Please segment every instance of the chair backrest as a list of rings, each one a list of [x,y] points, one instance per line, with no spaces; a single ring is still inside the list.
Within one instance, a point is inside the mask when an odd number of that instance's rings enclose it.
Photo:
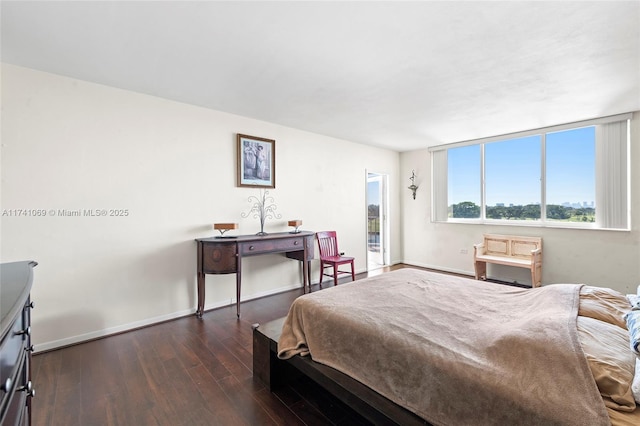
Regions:
[[[338,247],[337,239],[335,231],[324,231],[322,232],[317,232],[316,236],[318,243],[319,250],[319,254],[321,258],[326,257],[339,256],[340,254]]]

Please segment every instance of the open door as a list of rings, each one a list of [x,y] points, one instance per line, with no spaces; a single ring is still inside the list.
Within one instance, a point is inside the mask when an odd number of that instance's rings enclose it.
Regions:
[[[387,210],[387,184],[388,176],[383,174],[367,172],[367,269],[372,270],[381,268],[389,264],[388,239]]]

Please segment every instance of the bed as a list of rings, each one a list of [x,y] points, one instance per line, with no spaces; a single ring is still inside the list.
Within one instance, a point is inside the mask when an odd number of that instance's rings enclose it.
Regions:
[[[640,416],[633,390],[637,358],[631,348],[625,315],[633,308],[627,297],[613,290],[576,284],[553,284],[534,289],[517,288],[414,269],[403,269],[304,295],[295,300],[278,333],[276,357],[256,361],[264,352],[257,347],[254,333],[254,375],[256,365],[269,365],[272,383],[278,380],[279,363],[297,363],[325,378],[337,375],[340,380],[352,384],[337,387],[340,391],[355,386],[377,398],[371,405],[388,404],[397,422],[428,423],[436,425],[495,424],[639,425]]]

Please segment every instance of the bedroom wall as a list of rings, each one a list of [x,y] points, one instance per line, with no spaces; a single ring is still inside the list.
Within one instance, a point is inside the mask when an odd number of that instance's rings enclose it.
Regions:
[[[473,244],[481,242],[483,233],[494,233],[543,236],[543,284],[556,283],[582,283],[612,287],[624,293],[635,293],[640,280],[640,166],[640,112],[633,115],[631,126],[631,231],[611,231],[566,229],[514,226],[510,225],[497,226],[431,222],[431,183],[430,156],[428,150],[422,150],[402,153],[400,157],[401,170],[415,169],[420,181],[418,195],[415,201],[403,194],[402,209],[402,226],[404,257],[406,263],[473,275]],[[527,270],[497,265],[489,265],[489,275],[504,280],[530,284],[531,280]]]
[[[33,339],[37,352],[195,312],[196,298],[196,238],[216,235],[211,228],[213,222],[239,222],[238,234],[252,234],[260,230],[258,220],[239,216],[250,208],[247,198],[259,190],[235,187],[235,133],[242,133],[276,140],[276,188],[270,191],[283,218],[266,221],[266,232],[288,231],[287,219],[303,219],[303,230],[338,230],[342,250],[356,257],[356,271],[366,270],[366,170],[390,174],[391,260],[398,263],[402,258],[399,226],[398,153],[251,119],[19,67],[2,64],[2,123],[1,262],[36,259],[35,280],[32,295],[37,307],[33,312]],[[279,255],[267,255],[243,260],[243,300],[300,287],[300,265]],[[235,275],[206,276],[206,309],[229,304],[235,299]],[[127,216],[113,217],[61,216],[60,210],[75,211],[79,209],[127,209]],[[11,216],[12,209],[43,209],[46,216]],[[312,279],[317,283],[318,263],[314,261]]]

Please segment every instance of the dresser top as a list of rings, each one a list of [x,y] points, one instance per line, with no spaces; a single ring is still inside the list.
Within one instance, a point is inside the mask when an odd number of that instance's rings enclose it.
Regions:
[[[15,317],[22,309],[26,301],[31,288],[33,276],[32,269],[38,264],[34,261],[20,261],[0,264],[0,329],[2,333],[0,336],[4,336],[10,327]]]

